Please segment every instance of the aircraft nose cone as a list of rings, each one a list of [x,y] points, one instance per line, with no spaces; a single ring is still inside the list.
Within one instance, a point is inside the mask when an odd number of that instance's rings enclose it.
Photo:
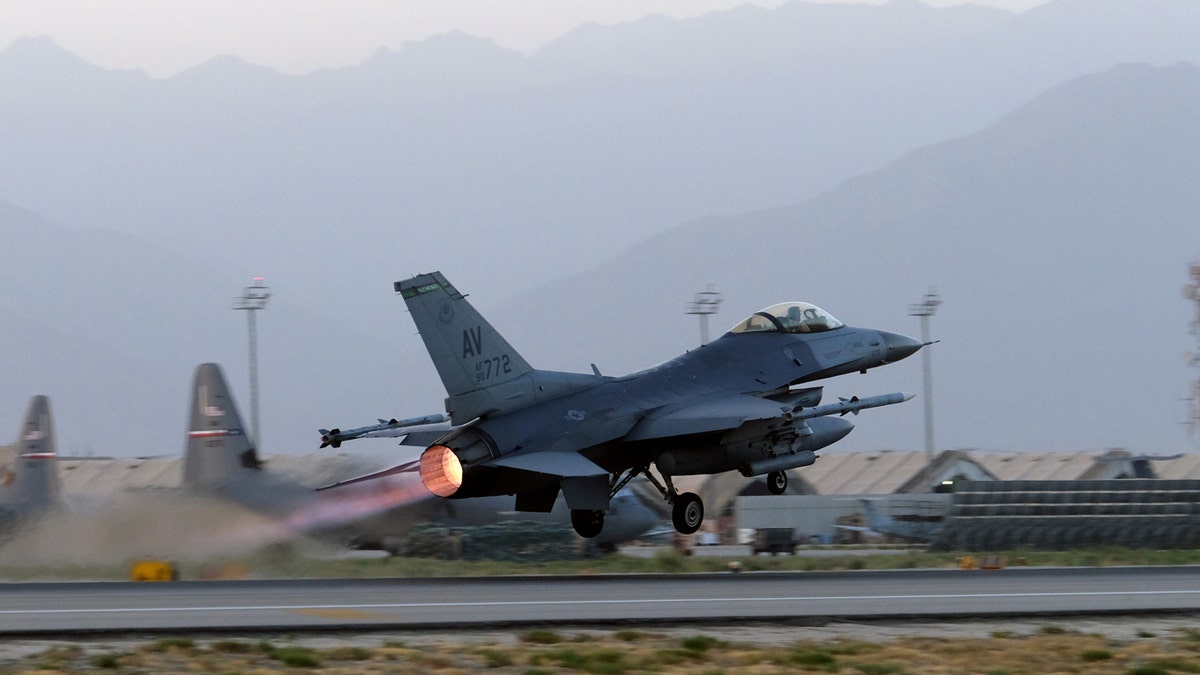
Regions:
[[[885,355],[883,359],[884,363],[893,363],[903,359],[917,352],[924,346],[922,342],[911,337],[900,334],[891,333],[881,331],[880,334],[884,341],[886,349]]]

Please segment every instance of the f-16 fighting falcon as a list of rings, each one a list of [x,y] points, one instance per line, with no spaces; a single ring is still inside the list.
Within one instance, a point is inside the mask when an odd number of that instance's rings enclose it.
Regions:
[[[562,492],[576,533],[589,539],[601,533],[611,498],[636,476],[644,475],[672,506],[672,521],[678,533],[691,534],[700,528],[705,510],[697,494],[677,492],[672,477],[738,471],[747,477],[766,474],[771,493],[782,494],[787,486],[786,470],[813,464],[816,451],[843,438],[854,426],[843,415],[911,399],[911,395],[896,393],[821,405],[822,388],[797,385],[892,363],[917,352],[924,344],[904,335],[847,326],[815,305],[799,302],[778,304],[756,312],[715,341],[649,369],[622,377],[569,373],[534,369],[438,271],[394,283],[394,290],[403,297],[448,394],[445,403],[453,427],[431,440],[423,434],[412,435],[428,446],[418,461],[328,487],[416,469],[425,487],[439,497],[455,499],[514,494],[516,511],[548,512]],[[403,435],[403,426],[386,423],[341,434],[323,433],[325,444],[371,435]]]

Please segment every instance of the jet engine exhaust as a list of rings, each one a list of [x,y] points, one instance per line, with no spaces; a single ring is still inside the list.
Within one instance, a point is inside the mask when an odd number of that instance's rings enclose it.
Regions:
[[[423,484],[433,494],[440,497],[449,497],[455,494],[461,486],[463,481],[463,467],[458,457],[452,449],[444,445],[433,445],[425,450],[422,454],[420,460],[419,474]]]
[[[388,477],[370,483],[351,486],[327,497],[318,499],[291,512],[282,523],[285,532],[293,534],[350,524],[357,520],[378,514],[426,499],[428,495],[420,484],[410,478]]]

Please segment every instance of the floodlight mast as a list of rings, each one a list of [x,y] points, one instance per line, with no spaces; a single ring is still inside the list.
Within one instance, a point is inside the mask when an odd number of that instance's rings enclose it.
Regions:
[[[1193,301],[1194,305],[1194,318],[1189,327],[1189,331],[1197,340],[1200,346],[1200,258],[1188,265],[1190,282],[1183,287],[1183,294],[1186,299]],[[1188,399],[1188,432],[1193,445],[1200,445],[1200,376],[1191,383]],[[1196,352],[1186,353],[1185,358],[1189,366],[1200,368],[1200,347]]]
[[[714,290],[714,284],[709,284],[706,291],[698,292],[689,307],[686,314],[698,315],[700,319],[701,346],[706,345],[709,339],[708,317],[716,313],[723,299],[720,293]]]
[[[269,290],[264,284],[263,277],[254,277],[252,285],[245,288],[243,296],[235,299],[234,310],[246,310],[248,319],[251,415],[253,431],[251,440],[254,447],[261,448],[261,437],[258,400],[258,382],[256,316],[257,311],[264,309],[270,294]]]
[[[932,464],[934,457],[934,434],[931,349],[922,349],[923,365],[923,388],[926,456],[927,465]],[[931,342],[930,337],[930,319],[935,313],[942,301],[932,286],[920,303],[911,305],[909,314],[921,318],[921,341],[927,345]]]

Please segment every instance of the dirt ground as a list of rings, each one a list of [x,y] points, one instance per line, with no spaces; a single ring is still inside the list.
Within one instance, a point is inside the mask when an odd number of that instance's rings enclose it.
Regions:
[[[559,673],[692,672],[739,673],[829,672],[870,675],[893,673],[979,673],[985,675],[1014,675],[1021,673],[1145,673],[1200,672],[1200,616],[941,621],[840,622],[814,626],[774,624],[586,627],[554,627],[531,629],[345,633],[133,635],[94,636],[78,639],[16,638],[0,640],[0,673],[40,672],[296,672],[305,669],[329,673],[416,673],[420,672]]]

